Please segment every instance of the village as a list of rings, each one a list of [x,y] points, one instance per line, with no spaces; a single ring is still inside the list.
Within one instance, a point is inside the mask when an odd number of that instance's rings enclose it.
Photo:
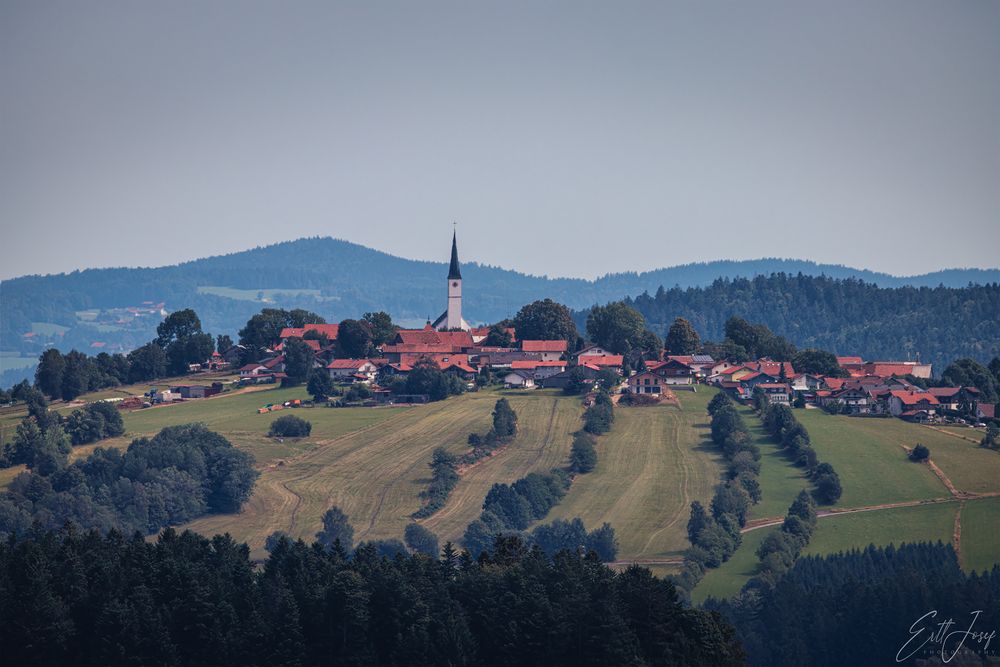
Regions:
[[[669,397],[674,391],[696,391],[700,385],[713,385],[741,404],[750,404],[758,392],[770,403],[823,409],[831,413],[858,416],[889,416],[920,423],[951,423],[978,426],[995,418],[995,404],[981,401],[979,390],[973,386],[923,388],[914,382],[932,378],[931,365],[914,361],[867,361],[857,356],[836,356],[839,373],[825,375],[796,371],[791,361],[775,361],[768,358],[737,362],[701,354],[681,355],[661,354],[659,359],[642,360],[638,369],[629,366],[624,356],[593,344],[573,350],[566,339],[550,340],[519,339],[514,327],[503,329],[511,344],[505,346],[487,345],[491,327],[471,327],[462,316],[462,273],[458,258],[457,239],[453,236],[447,287],[447,307],[440,317],[418,329],[398,329],[392,339],[364,358],[337,358],[339,324],[314,324],[284,328],[256,362],[238,365],[246,350],[237,344],[224,353],[214,352],[209,362],[192,365],[191,371],[236,369],[239,385],[271,384],[286,381],[284,349],[292,339],[302,341],[313,352],[312,369],[324,369],[342,393],[357,385],[354,395],[371,405],[429,402],[428,394],[406,394],[398,387],[419,364],[429,364],[464,384],[469,391],[492,384],[518,390],[551,389],[587,393],[598,386],[616,395],[641,395],[650,400]],[[148,397],[151,404],[202,398],[220,393],[224,387],[218,382],[208,386],[196,384],[175,385],[164,391],[151,391]]]

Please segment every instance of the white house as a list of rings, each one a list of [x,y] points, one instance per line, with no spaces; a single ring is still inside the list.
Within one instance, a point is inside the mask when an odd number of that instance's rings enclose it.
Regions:
[[[503,378],[503,382],[507,388],[515,388],[532,389],[536,386],[534,376],[531,371],[518,370],[507,373]]]
[[[330,376],[333,380],[338,381],[360,380],[366,382],[370,382],[374,380],[378,369],[377,366],[367,359],[335,359],[327,365]]]

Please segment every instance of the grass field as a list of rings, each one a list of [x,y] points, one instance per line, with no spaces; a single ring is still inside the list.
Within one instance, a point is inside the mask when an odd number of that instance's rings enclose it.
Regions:
[[[593,472],[578,477],[561,504],[555,507],[546,520],[581,517],[589,530],[607,522],[614,527],[620,545],[619,560],[676,556],[689,546],[686,531],[690,503],[696,499],[707,505],[722,474],[721,459],[708,440],[707,402],[714,394],[710,390],[696,393],[678,392],[682,409],[667,406],[616,408],[616,420],[611,431],[598,439],[598,466]]]
[[[949,544],[952,538],[955,517],[960,505],[956,502],[940,503],[824,517],[819,520],[818,527],[804,553],[811,555],[829,554],[856,548],[862,548],[872,544],[879,546],[926,541],[932,542],[941,541]]]
[[[699,604],[710,597],[722,598],[731,596],[739,592],[742,587],[756,572],[758,561],[756,551],[767,535],[781,527],[775,526],[751,531],[743,535],[741,545],[728,561],[722,564],[719,568],[708,570],[692,593],[692,603]]]
[[[45,322],[31,322],[31,331],[36,334],[47,336],[60,335],[69,330],[69,327],[53,323]]]
[[[457,453],[467,450],[467,436],[472,430],[486,431],[498,392],[480,392],[451,398],[443,402],[400,410],[373,427],[365,427],[340,436],[315,441],[315,446],[296,456],[266,466],[249,503],[240,514],[204,517],[185,526],[206,534],[229,532],[238,540],[249,542],[255,556],[263,556],[263,541],[273,530],[284,530],[294,537],[311,538],[321,525],[321,515],[332,505],[338,505],[349,517],[355,529],[355,540],[400,538],[411,514],[421,505],[419,494],[429,481],[429,462],[433,449],[442,445]],[[526,432],[531,432],[538,416],[548,417],[561,409],[552,405],[565,399],[540,396],[510,397]],[[547,469],[548,458],[563,459],[534,448],[532,454],[536,467]],[[530,438],[519,439],[496,459],[516,453],[518,446],[531,447],[537,444]],[[509,473],[514,479],[534,467],[526,465]],[[467,501],[470,509],[482,504],[482,496]],[[479,510],[468,509],[471,517]]]
[[[26,368],[32,366],[37,363],[38,357],[24,357],[20,356],[16,353],[4,353],[0,355],[0,373],[12,370]]]
[[[794,410],[796,417],[806,428],[820,460],[832,464],[842,480],[843,494],[836,507],[856,507],[903,501],[927,499],[945,496],[949,493],[928,467],[909,463],[901,444],[912,446],[926,429],[894,419],[871,419],[829,415],[822,410]]]
[[[966,502],[962,514],[961,550],[963,566],[966,571],[979,571],[990,569],[996,564],[1000,564],[1000,539],[997,534],[997,528],[1000,524],[1000,496],[975,500]]]
[[[760,502],[752,507],[751,518],[783,517],[794,499],[803,488],[811,488],[802,470],[791,463],[781,449],[767,433],[760,421],[749,408],[740,408],[743,418],[749,429],[754,442],[761,450],[761,468],[759,479],[762,495]]]
[[[321,290],[317,289],[282,288],[271,288],[258,290],[254,289],[242,289],[218,286],[198,286],[197,293],[209,294],[237,300],[256,301],[274,301],[275,296],[281,294],[292,296],[311,296],[319,300],[336,300],[340,297],[333,296],[325,297],[321,295]]]
[[[440,540],[458,541],[468,524],[477,518],[482,510],[482,502],[494,483],[510,483],[533,471],[546,472],[554,467],[567,466],[573,433],[581,427],[582,406],[579,398],[563,396],[559,393],[547,391],[507,392],[507,396],[518,416],[519,432],[515,441],[498,455],[484,460],[465,471],[443,508],[420,523],[439,535]],[[484,424],[480,430],[485,431],[489,426]],[[470,425],[467,432],[474,430]]]
[[[873,543],[878,546],[925,541],[949,543],[952,538],[955,515],[959,508],[958,502],[951,501],[925,505],[821,517],[810,542],[803,555],[826,555],[868,546]],[[692,594],[692,601],[699,603],[710,597],[728,597],[736,594],[755,573],[758,561],[755,552],[768,533],[780,528],[775,526],[753,530],[744,534],[741,545],[730,560],[715,570],[709,570]]]

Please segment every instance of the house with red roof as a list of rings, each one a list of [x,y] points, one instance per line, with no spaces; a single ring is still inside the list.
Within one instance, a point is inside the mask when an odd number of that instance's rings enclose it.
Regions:
[[[521,342],[521,349],[526,352],[539,353],[544,361],[556,361],[562,359],[566,353],[568,346],[566,340],[525,340]]]
[[[669,358],[665,361],[661,362],[650,362],[647,367],[647,371],[652,373],[662,380],[662,384],[673,385],[688,385],[693,384],[695,375],[694,369],[689,365],[675,358]]]
[[[938,399],[941,409],[965,412],[974,413],[980,397],[980,391],[975,387],[933,387],[926,390]]]
[[[988,403],[978,403],[975,412],[977,419],[983,420],[990,419],[997,419],[996,404]]]
[[[608,368],[620,370],[624,361],[623,355],[588,355],[577,358],[578,365],[584,365],[596,368],[599,370]]]
[[[935,414],[939,406],[937,398],[930,393],[902,390],[891,390],[889,397],[889,412],[894,416],[915,421],[926,421]]]
[[[289,338],[303,338],[307,332],[315,332],[318,334],[325,335],[330,342],[336,341],[339,330],[339,324],[308,324],[303,327],[286,327],[280,332],[279,337],[281,343],[287,342]]]

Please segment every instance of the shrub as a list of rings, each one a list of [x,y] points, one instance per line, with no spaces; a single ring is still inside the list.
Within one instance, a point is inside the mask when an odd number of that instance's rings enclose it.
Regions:
[[[437,535],[423,526],[415,523],[408,524],[404,532],[404,539],[407,546],[415,552],[425,554],[435,559],[439,552]]]
[[[922,444],[917,444],[911,451],[908,458],[912,461],[919,462],[925,461],[929,458],[930,454],[929,448],[928,448]]]
[[[571,468],[576,472],[584,474],[590,472],[596,467],[597,457],[595,446],[596,438],[591,434],[584,431],[575,433],[572,446],[570,459],[571,463]]]
[[[311,423],[293,415],[285,415],[274,420],[271,425],[268,435],[272,437],[305,437],[311,434]]]

